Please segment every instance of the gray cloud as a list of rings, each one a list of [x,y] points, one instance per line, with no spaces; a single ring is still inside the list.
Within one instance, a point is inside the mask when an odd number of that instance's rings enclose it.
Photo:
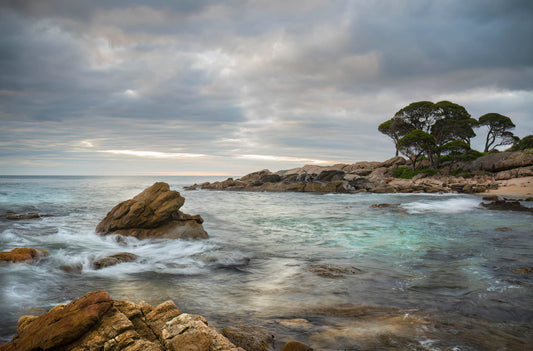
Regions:
[[[268,155],[349,162],[366,159],[383,159],[394,153],[388,140],[377,132],[377,125],[412,101],[446,99],[463,104],[475,118],[489,111],[509,115],[520,127],[518,136],[531,135],[533,124],[530,113],[533,103],[533,22],[532,1],[320,1],[229,1],[132,2],[100,1],[7,1],[0,5],[0,113],[3,123],[0,133],[0,160],[9,172],[67,168],[75,157],[86,167],[97,164],[110,168],[109,157],[126,162],[133,156],[105,155],[98,150],[130,150],[211,155],[201,163],[194,159],[180,165],[201,171],[229,168],[238,173],[252,171],[259,163],[237,157],[241,155]],[[20,165],[23,158],[31,158],[36,166]],[[273,168],[290,168],[290,163],[278,163]],[[145,169],[148,161],[140,159],[138,169]],[[157,168],[168,164],[163,160],[156,160]]]

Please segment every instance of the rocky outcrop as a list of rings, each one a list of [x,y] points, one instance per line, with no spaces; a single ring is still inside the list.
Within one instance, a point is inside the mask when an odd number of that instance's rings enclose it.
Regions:
[[[43,249],[25,248],[15,248],[10,251],[6,252],[0,252],[0,261],[15,262],[33,263],[37,261],[41,258],[49,255],[48,251]]]
[[[470,171],[484,171],[495,172],[524,167],[533,165],[533,154],[521,152],[500,152],[498,153],[492,153],[481,157],[471,162],[464,167],[465,170]]]
[[[16,335],[11,342],[0,346],[0,351],[61,350],[75,351],[102,350],[118,351],[122,350],[135,351],[192,350],[203,351],[218,350],[245,351],[241,348],[237,347],[214,329],[209,327],[207,321],[201,316],[183,313],[172,301],[168,301],[154,308],[146,303],[135,304],[130,302],[113,300],[105,290],[88,293],[84,296],[65,305],[58,305],[42,316],[24,316],[19,319]]]
[[[138,257],[138,256],[132,253],[124,252],[123,252],[112,255],[99,259],[95,260],[93,263],[94,268],[96,269],[100,269],[111,266],[121,263],[126,262],[131,262],[135,261]]]
[[[209,183],[195,184],[184,189],[189,190],[203,189],[214,190],[227,190],[269,192],[303,192],[326,193],[355,193],[362,192],[385,193],[439,193],[457,192],[462,193],[481,193],[496,188],[504,180],[533,176],[533,155],[521,152],[503,152],[485,156],[471,162],[461,162],[462,176],[451,176],[449,166],[444,166],[433,176],[423,173],[419,173],[411,179],[395,178],[395,170],[401,167],[408,166],[408,161],[401,157],[395,157],[384,162],[369,162],[365,161],[352,164],[338,164],[331,166],[308,165],[298,168],[281,171],[274,173],[266,169],[261,171],[248,174],[239,179],[230,178],[224,181]]]
[[[143,191],[132,199],[123,202],[115,206],[97,226],[96,232],[102,235],[111,234],[119,234],[127,236],[134,236],[140,239],[153,238],[193,239],[200,238],[207,238],[208,236],[202,225],[203,221],[200,215],[192,216],[179,211],[185,201],[178,191],[170,190],[168,183],[158,182]]]
[[[528,207],[524,206],[518,201],[497,200],[492,202],[486,203],[481,203],[482,206],[489,210],[511,211],[515,211],[528,212],[533,213],[533,208]]]

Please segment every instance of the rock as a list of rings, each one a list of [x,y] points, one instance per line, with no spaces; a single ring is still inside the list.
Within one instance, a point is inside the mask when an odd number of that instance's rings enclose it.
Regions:
[[[497,153],[492,153],[479,158],[464,166],[464,170],[469,171],[486,171],[495,172],[507,170],[515,168],[525,167],[533,165],[533,154],[521,152],[501,152]]]
[[[487,203],[481,203],[481,205],[489,210],[496,210],[521,211],[533,213],[533,208],[526,207],[522,205],[521,205],[519,201],[512,201],[498,200],[493,202]]]
[[[380,164],[379,167],[386,167],[386,168],[402,166],[406,164],[408,162],[404,158],[400,156],[396,156]]]
[[[19,262],[30,263],[34,263],[42,257],[50,255],[48,251],[43,249],[25,248],[15,248],[8,252],[0,252],[0,261]]]
[[[265,328],[257,327],[246,325],[240,325],[236,326],[223,327],[219,332],[234,344],[246,350],[265,351],[273,350],[274,337],[270,334],[269,334]]]
[[[63,265],[59,267],[59,268],[65,272],[69,273],[73,273],[77,274],[81,273],[83,269],[83,266],[80,262],[79,264],[67,265]]]
[[[499,196],[495,195],[486,195],[482,197],[482,200],[489,201],[497,201],[499,200]]]
[[[99,259],[93,262],[93,265],[96,270],[111,266],[121,263],[126,262],[131,262],[135,261],[138,257],[137,255],[131,253],[125,252],[121,252],[123,253],[119,253],[103,258]]]
[[[351,266],[344,266],[328,264],[316,264],[314,265],[310,265],[306,267],[307,270],[319,276],[327,278],[338,278],[343,277],[347,275],[352,275],[356,274],[361,273],[361,270],[355,267]]]
[[[101,290],[86,294],[86,295],[66,305],[59,305],[53,308],[45,315],[35,318],[21,318],[17,328],[17,334],[10,343],[0,346],[0,351],[8,351],[15,350],[19,351],[30,350],[45,350],[65,347],[81,337],[97,324],[97,323],[112,306],[114,303],[106,291]]]
[[[283,351],[312,351],[313,349],[307,345],[298,341],[291,341],[284,345],[284,347],[280,350]]]
[[[343,171],[337,170],[327,170],[323,171],[318,175],[317,180],[323,182],[330,182],[343,180],[345,174]]]
[[[384,203],[380,204],[373,204],[369,207],[372,208],[386,208],[393,207],[393,205],[387,203]]]
[[[5,215],[5,218],[9,220],[14,220],[33,219],[40,218],[42,217],[38,214],[40,213],[33,213],[17,214],[13,214],[9,213]]]
[[[308,320],[301,318],[295,318],[293,319],[283,320],[279,322],[279,324],[285,327],[292,329],[308,330],[312,328],[313,328],[313,326]]]
[[[146,189],[132,199],[123,202],[115,206],[97,226],[96,231],[99,235],[118,234],[129,236],[134,236],[139,239],[156,238],[189,239],[206,238],[209,236],[202,227],[203,219],[198,215],[193,217],[178,210],[183,206],[185,199],[176,191],[172,191],[167,183],[159,182]]]
[[[533,267],[523,267],[525,268],[520,268],[516,269],[516,273],[521,274],[529,274],[533,273]]]
[[[208,326],[204,317],[182,313],[172,301],[168,301],[154,308],[142,302],[137,304],[130,302],[112,300],[105,290],[88,293],[84,296],[65,305],[58,305],[41,317],[24,316],[19,319],[16,335],[11,342],[0,346],[0,351],[68,350],[73,351],[99,350],[128,351],[203,350],[246,351],[236,346],[225,337]]]
[[[511,231],[512,229],[513,228],[502,226],[504,227],[499,227],[495,228],[495,231],[499,231],[504,232]]]
[[[495,180],[505,180],[515,178],[519,178],[524,177],[533,176],[533,166],[529,166],[531,167],[524,167],[501,171],[497,173],[494,177]]]
[[[237,347],[221,334],[217,333],[214,329],[208,327],[207,321],[201,316],[197,315],[182,313],[167,323],[162,332],[162,339],[166,349],[174,351],[203,351],[218,350],[247,351],[239,347]]]

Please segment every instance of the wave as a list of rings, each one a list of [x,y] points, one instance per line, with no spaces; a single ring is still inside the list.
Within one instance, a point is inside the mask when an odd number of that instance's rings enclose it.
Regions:
[[[460,213],[472,211],[479,207],[482,199],[472,198],[445,198],[442,200],[436,200],[434,198],[430,199],[405,203],[403,203],[399,206],[411,214],[430,213],[445,213],[447,214]]]

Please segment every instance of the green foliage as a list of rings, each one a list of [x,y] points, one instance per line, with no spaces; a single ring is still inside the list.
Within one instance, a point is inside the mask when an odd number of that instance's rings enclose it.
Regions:
[[[407,179],[412,179],[415,175],[424,173],[428,176],[432,176],[438,173],[439,172],[435,169],[423,169],[415,171],[408,167],[400,167],[398,168],[393,170],[393,173],[396,178]]]
[[[458,159],[464,161],[469,161],[474,160],[482,156],[486,155],[486,153],[483,153],[476,150],[471,149],[466,152],[458,155],[457,158]]]
[[[413,171],[416,170],[416,165],[419,160],[424,153],[431,155],[431,154],[435,147],[435,138],[431,135],[419,129],[415,129],[405,136],[401,138],[398,142],[398,148],[401,153],[405,155],[411,160],[412,166]]]
[[[398,168],[393,170],[393,173],[396,178],[407,179],[412,179],[415,174],[415,172],[409,167],[400,167]]]
[[[467,171],[465,171],[461,169],[457,169],[450,172],[450,175],[455,176],[461,176],[465,178],[469,178],[473,176]]]
[[[510,151],[521,151],[529,149],[533,149],[533,135],[529,135],[517,141],[516,141],[512,147],[511,146]]]
[[[398,156],[398,140],[410,132],[413,127],[401,119],[393,118],[385,122],[384,122],[378,126],[378,130],[382,133],[390,137],[393,141],[395,145],[396,151],[396,156]]]
[[[435,108],[435,104],[429,101],[420,101],[412,103],[398,111],[395,115],[394,118],[402,120],[411,125],[413,129],[419,129],[425,132],[429,132],[432,126],[439,117]]]
[[[488,152],[494,150],[497,146],[513,144],[516,140],[516,138],[510,130],[515,128],[514,124],[510,118],[497,113],[487,113],[479,118],[479,126],[487,126],[489,129],[487,135],[484,152]]]

